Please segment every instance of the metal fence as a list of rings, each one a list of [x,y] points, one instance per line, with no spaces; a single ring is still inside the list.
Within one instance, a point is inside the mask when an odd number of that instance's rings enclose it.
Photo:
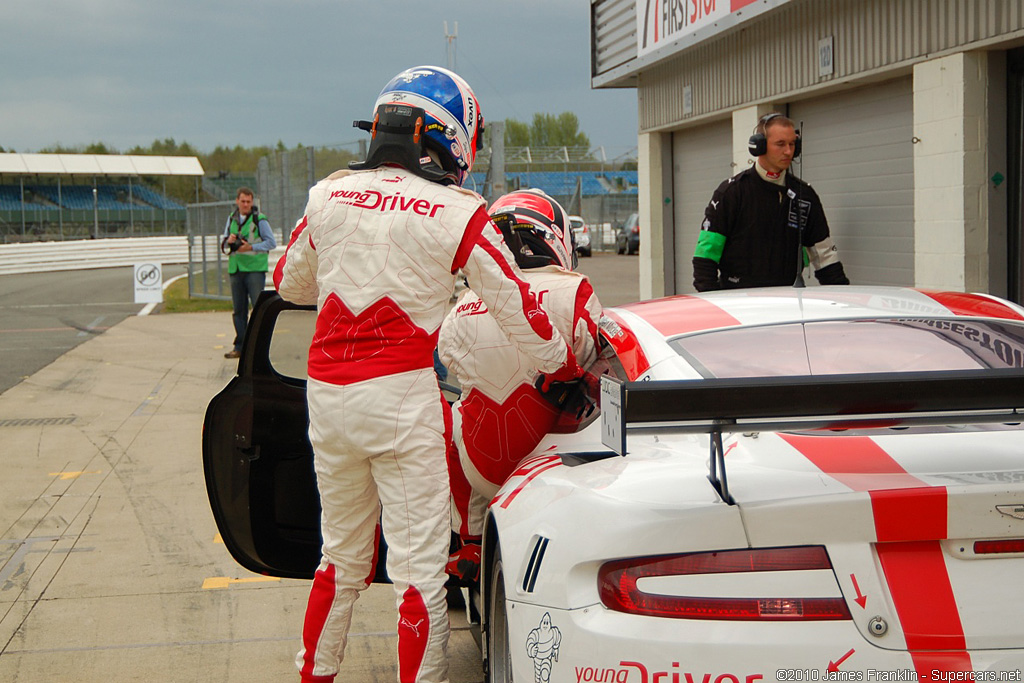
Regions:
[[[281,151],[260,160],[257,175],[257,203],[285,244],[292,228],[302,218],[310,186],[336,170],[346,168],[349,161],[363,159],[365,155],[365,141],[332,146]],[[545,172],[557,172],[571,177],[575,173],[622,169],[624,164],[635,164],[635,157],[627,153],[608,161],[603,149],[591,150],[584,148],[513,148],[505,148],[502,155],[496,154],[496,163],[505,167],[504,171],[491,167],[491,149],[482,150],[476,160],[473,176],[466,184],[467,188],[477,191],[490,201],[498,197],[491,196],[493,174],[507,172],[509,179],[515,174],[515,182],[504,182],[505,191],[517,189],[525,180],[542,179]],[[569,213],[582,216],[592,230],[592,245],[595,250],[613,250],[615,246],[615,233],[631,214],[638,211],[638,196],[634,187],[597,195],[586,195],[581,192],[558,193],[540,185],[565,207]]]
[[[357,143],[317,147],[308,147],[278,152],[260,159],[257,171],[257,204],[285,244],[293,228],[303,215],[308,197],[308,191],[316,182],[337,170],[347,168],[349,161],[362,159],[365,154],[365,145]]]
[[[23,209],[0,211],[0,241],[7,243],[122,237],[165,236],[183,234],[185,226],[185,209],[161,209],[141,206],[130,210],[118,209],[59,209],[52,207],[27,206]]]
[[[221,201],[217,202],[190,204],[187,208],[187,226],[189,253],[188,278],[189,297],[224,299],[229,301],[231,297],[228,279],[227,257],[220,252],[220,241],[228,217],[235,207],[235,201]]]

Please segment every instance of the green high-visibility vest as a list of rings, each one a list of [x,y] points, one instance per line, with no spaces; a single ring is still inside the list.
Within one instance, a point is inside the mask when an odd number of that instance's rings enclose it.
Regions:
[[[228,260],[229,275],[238,272],[266,272],[268,268],[268,254],[264,252],[251,252],[239,253],[237,251],[230,254]],[[258,225],[260,220],[265,220],[266,216],[254,209],[240,226],[238,220],[239,216],[237,210],[231,214],[229,232],[236,235],[240,234],[250,244],[261,241],[261,238]]]

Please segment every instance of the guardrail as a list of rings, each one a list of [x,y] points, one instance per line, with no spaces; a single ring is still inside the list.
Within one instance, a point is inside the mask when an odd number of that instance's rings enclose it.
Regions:
[[[152,261],[163,264],[189,263],[188,236],[162,236],[157,237],[121,238],[0,244],[0,275],[7,274],[130,266],[140,262]],[[208,259],[215,259],[218,245],[207,244]]]
[[[61,271],[130,266],[146,262],[165,264],[190,263],[189,236],[160,236],[152,237],[96,239],[0,244],[0,275],[24,273]],[[194,270],[214,264],[223,256],[219,252],[219,235],[207,235],[205,240],[196,237],[192,252]],[[283,256],[285,249],[281,244],[268,255],[271,273],[279,257]]]

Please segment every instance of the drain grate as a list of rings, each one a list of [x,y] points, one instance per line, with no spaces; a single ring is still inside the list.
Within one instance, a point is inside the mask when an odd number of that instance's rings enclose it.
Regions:
[[[8,419],[0,419],[0,427],[33,426],[67,425],[73,423],[77,418],[72,416],[70,417],[54,417],[32,418]]]

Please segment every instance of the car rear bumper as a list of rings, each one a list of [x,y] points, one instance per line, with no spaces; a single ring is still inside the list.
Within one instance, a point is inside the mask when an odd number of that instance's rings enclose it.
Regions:
[[[508,602],[510,645],[515,680],[535,680],[536,672],[549,669],[551,681],[607,681],[637,683],[749,683],[760,681],[786,681],[809,683],[820,681],[1020,681],[1024,662],[1024,649],[918,653],[880,648],[867,641],[850,621],[785,623],[781,622],[751,623],[654,618],[613,612],[600,605],[572,610],[561,610],[519,602]]]

